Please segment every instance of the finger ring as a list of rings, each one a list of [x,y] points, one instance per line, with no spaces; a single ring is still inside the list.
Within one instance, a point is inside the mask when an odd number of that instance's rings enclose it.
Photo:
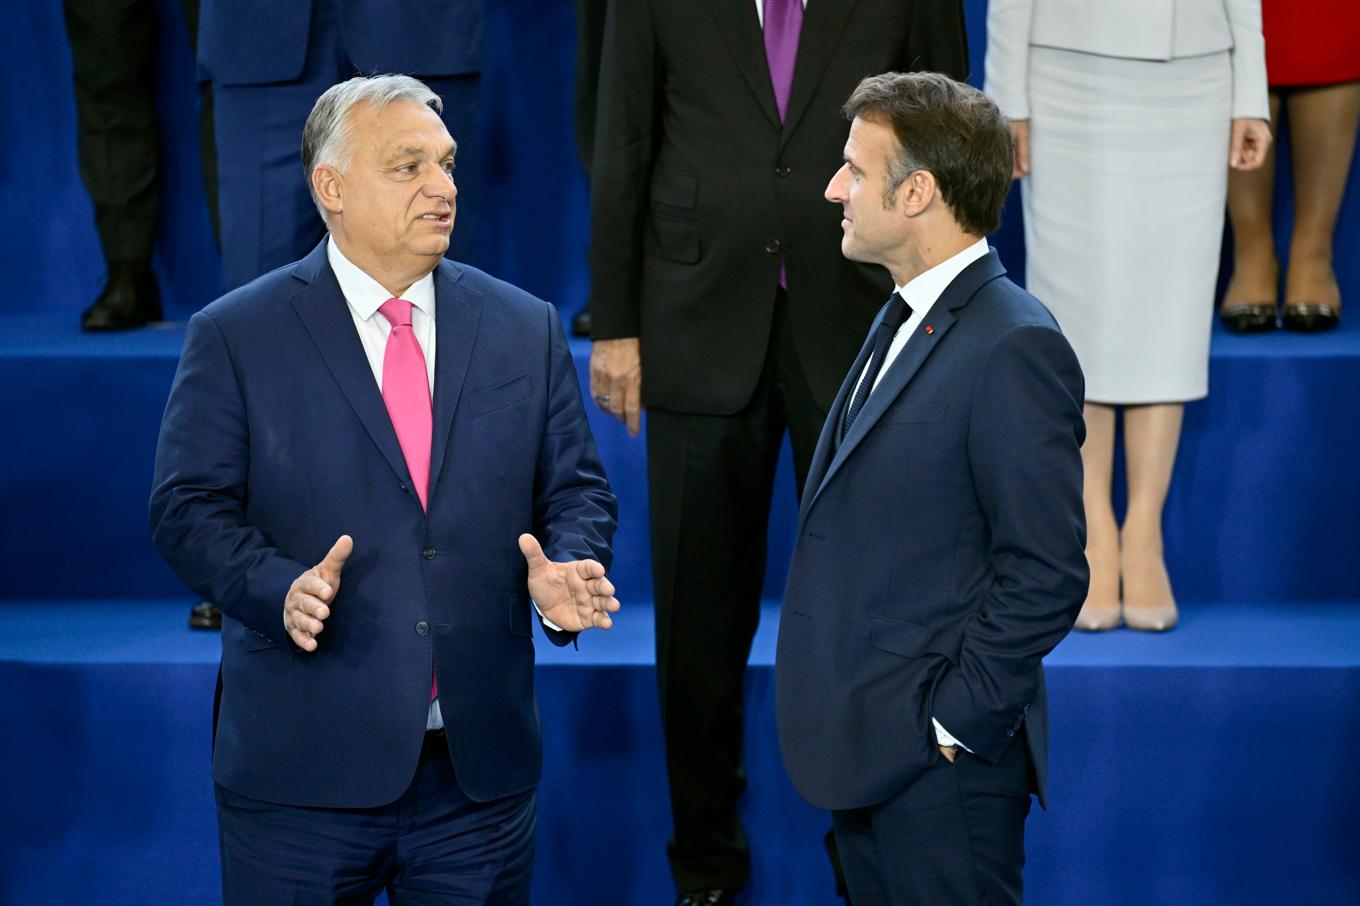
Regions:
[[[610,402],[611,396],[607,394],[603,395],[596,395],[595,397],[596,401],[602,404],[606,404]]]

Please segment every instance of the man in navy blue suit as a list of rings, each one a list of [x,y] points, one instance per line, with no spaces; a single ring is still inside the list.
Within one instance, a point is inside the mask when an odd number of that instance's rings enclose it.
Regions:
[[[1024,828],[1033,790],[1044,803],[1048,725],[1042,659],[1070,631],[1087,589],[1081,463],[1083,378],[1071,349],[1042,304],[1012,283],[983,237],[997,227],[1010,179],[1012,148],[1006,120],[982,93],[939,74],[888,74],[863,80],[844,108],[853,121],[842,164],[825,193],[843,208],[842,252],[850,259],[884,265],[897,284],[832,405],[811,465],[784,602],[777,651],[777,714],[782,753],[794,785],[810,803],[830,811],[853,904],[1021,903]]]
[[[317,243],[325,231],[296,175],[297,136],[315,98],[331,84],[357,74],[400,72],[420,77],[443,101],[441,117],[459,143],[460,228],[452,242],[452,258],[470,261],[475,235],[479,181],[480,74],[484,66],[483,0],[445,0],[435,3],[401,0],[202,0],[198,58],[200,73],[212,81],[220,195],[221,245],[225,286],[233,289],[272,269],[297,260]]]
[[[162,423],[149,513],[155,543],[183,580],[225,613],[214,759],[225,902],[232,904],[371,902],[384,887],[393,903],[527,903],[533,850],[534,789],[541,772],[541,731],[532,687],[534,619],[559,646],[587,627],[609,628],[618,604],[606,574],[617,511],[588,427],[573,363],[553,307],[479,271],[444,259],[455,217],[454,143],[440,119],[438,97],[414,78],[352,78],[319,98],[303,132],[303,163],[330,235],[309,255],[219,299],[194,316]]]

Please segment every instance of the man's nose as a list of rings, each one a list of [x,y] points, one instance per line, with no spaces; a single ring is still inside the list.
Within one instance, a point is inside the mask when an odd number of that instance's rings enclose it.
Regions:
[[[845,172],[844,164],[833,176],[829,182],[824,193],[824,197],[829,201],[838,203],[844,200],[844,196],[840,188],[841,182],[841,178]]]
[[[443,197],[451,201],[457,196],[457,188],[453,176],[442,169],[438,169],[436,176],[429,180],[425,188],[425,193],[430,197]]]

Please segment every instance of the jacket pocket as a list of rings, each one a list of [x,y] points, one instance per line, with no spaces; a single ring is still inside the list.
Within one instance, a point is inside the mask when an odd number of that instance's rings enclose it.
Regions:
[[[537,613],[527,595],[519,592],[509,592],[506,598],[508,607],[509,625],[509,631],[512,636],[519,637],[530,637],[532,633],[533,620]]]
[[[872,615],[870,619],[870,642],[881,650],[907,658],[914,658],[930,653],[943,655],[953,663],[957,663],[963,639],[956,629],[933,629],[879,615]]]
[[[644,237],[644,248],[649,252],[661,258],[681,263],[693,264],[700,259],[700,240],[698,228],[696,224],[667,217],[653,211],[648,218],[648,222]]]
[[[532,391],[528,375],[523,375],[516,378],[488,388],[469,393],[467,398],[469,410],[473,417],[478,417],[513,405],[529,398]]]

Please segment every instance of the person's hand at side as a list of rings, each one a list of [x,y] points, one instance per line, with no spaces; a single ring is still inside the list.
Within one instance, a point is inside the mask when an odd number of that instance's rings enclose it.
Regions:
[[[1013,139],[1014,157],[1012,179],[1018,179],[1029,174],[1030,168],[1030,121],[1026,119],[1009,121],[1010,131]]]
[[[320,563],[300,575],[291,585],[285,597],[283,616],[283,623],[295,645],[305,651],[311,652],[317,649],[316,637],[324,630],[324,622],[330,615],[330,606],[339,590],[342,569],[353,548],[352,537],[342,534]]]
[[[563,563],[553,562],[545,556],[539,543],[532,534],[519,535],[518,544],[528,566],[528,591],[543,617],[562,630],[576,632],[591,628],[608,629],[612,627],[611,614],[620,610],[620,603],[614,596],[615,588],[607,578],[604,566],[596,560],[580,560]]]
[[[1248,171],[1258,169],[1265,161],[1272,138],[1269,123],[1264,119],[1236,118],[1232,120],[1229,163],[1231,168],[1241,171]]]
[[[640,430],[642,369],[640,358],[640,346],[638,337],[593,341],[590,362],[590,380],[591,394],[600,408],[624,422],[631,436],[636,436]]]

